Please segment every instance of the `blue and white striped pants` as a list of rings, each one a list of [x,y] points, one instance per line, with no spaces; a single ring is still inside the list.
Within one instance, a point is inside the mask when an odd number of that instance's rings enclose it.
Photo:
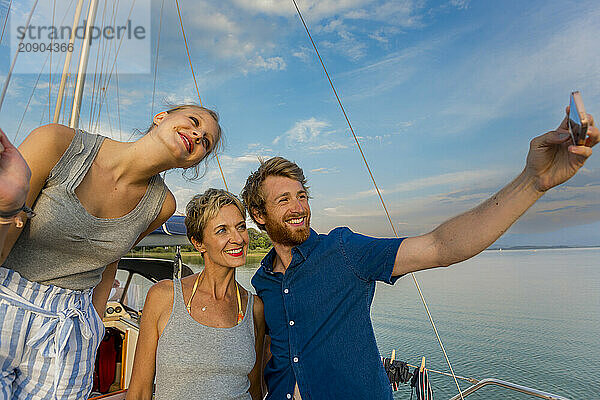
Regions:
[[[91,290],[77,291],[31,282],[23,278],[15,271],[0,266],[0,400],[16,399],[55,400],[87,399],[92,388],[96,350],[105,331],[102,320],[93,307]]]

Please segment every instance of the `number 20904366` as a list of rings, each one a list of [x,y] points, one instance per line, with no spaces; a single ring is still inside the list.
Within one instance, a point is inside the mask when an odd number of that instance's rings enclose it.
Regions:
[[[69,43],[45,43],[19,43],[18,51],[21,52],[73,52],[73,44]]]

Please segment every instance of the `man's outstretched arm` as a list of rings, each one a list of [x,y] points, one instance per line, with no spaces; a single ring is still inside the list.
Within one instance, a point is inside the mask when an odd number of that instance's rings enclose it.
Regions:
[[[549,189],[568,180],[581,168],[592,153],[591,148],[600,141],[600,132],[589,115],[590,125],[585,145],[573,147],[568,130],[566,118],[557,129],[535,138],[531,142],[525,168],[519,176],[493,196],[478,206],[445,222],[428,234],[408,238],[403,241],[398,250],[392,275],[396,276],[425,269],[441,266],[446,266],[463,261],[483,251],[497,239],[533,204]]]

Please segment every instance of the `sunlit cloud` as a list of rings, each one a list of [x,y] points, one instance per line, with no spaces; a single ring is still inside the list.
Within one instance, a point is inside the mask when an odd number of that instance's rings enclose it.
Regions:
[[[340,169],[336,167],[330,168],[320,167],[322,168],[318,168],[312,169],[310,171],[311,173],[326,174],[335,174],[340,173]]]
[[[488,186],[491,182],[495,183],[507,175],[507,171],[493,170],[470,170],[468,171],[463,171],[443,174],[400,183],[392,187],[381,189],[382,194],[391,194],[405,192],[417,192],[421,190],[433,187],[438,187],[452,185],[463,185],[474,184],[479,186],[483,181]],[[358,199],[376,196],[378,194],[374,188],[369,190],[364,191],[345,197],[347,199]]]
[[[289,143],[302,143],[313,142],[319,137],[325,134],[325,129],[331,125],[325,121],[320,121],[313,117],[310,118],[310,119],[299,121],[294,124],[294,126],[282,135],[277,137],[273,140],[273,144],[278,144],[283,138]]]

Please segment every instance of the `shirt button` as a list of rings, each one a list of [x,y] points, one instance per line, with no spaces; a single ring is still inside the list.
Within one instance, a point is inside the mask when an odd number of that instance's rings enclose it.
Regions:
[[[298,363],[299,360],[298,357],[294,357],[293,360],[294,363]]]
[[[289,293],[289,289],[287,287],[285,290],[284,288],[284,293],[287,294]]]
[[[289,393],[286,395],[287,399],[291,399],[292,397],[293,396]]]
[[[293,326],[295,323],[292,319],[289,323],[290,326]]]

